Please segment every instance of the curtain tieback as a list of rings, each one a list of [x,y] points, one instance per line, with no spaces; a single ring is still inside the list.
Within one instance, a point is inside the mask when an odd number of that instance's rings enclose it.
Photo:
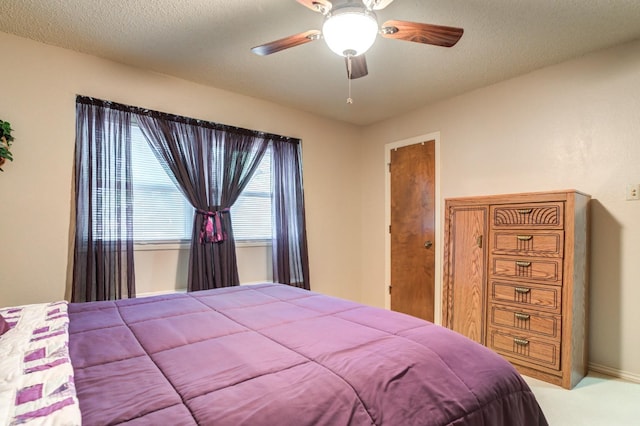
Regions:
[[[218,211],[208,211],[197,209],[196,212],[204,216],[200,234],[200,242],[201,244],[222,242],[227,239],[227,235],[223,228],[221,217],[222,213],[229,213],[230,209],[226,208]]]

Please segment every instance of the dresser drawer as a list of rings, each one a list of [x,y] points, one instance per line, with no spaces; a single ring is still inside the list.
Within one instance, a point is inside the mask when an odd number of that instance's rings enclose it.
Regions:
[[[520,231],[506,230],[492,232],[490,246],[491,253],[497,254],[535,256],[558,257],[562,257],[563,253],[564,235],[564,231],[538,231],[524,230]]]
[[[491,303],[499,303],[508,304],[517,309],[521,308],[528,309],[540,309],[559,314],[561,310],[561,287],[542,285],[530,283],[515,283],[496,280],[492,280],[490,287],[489,298]]]
[[[494,229],[507,228],[553,229],[563,229],[564,221],[564,213],[563,209],[564,205],[561,201],[554,203],[539,203],[519,204],[501,205],[491,206],[490,213]]]
[[[490,325],[493,326],[512,329],[512,333],[524,332],[539,335],[542,337],[553,339],[559,341],[561,336],[561,316],[535,311],[520,309],[515,309],[504,306],[492,304],[489,311],[490,315]]]
[[[526,257],[491,257],[490,273],[495,276],[524,279],[529,280],[537,280],[546,282],[556,285],[561,285],[562,279],[562,259],[545,259]]]
[[[560,341],[550,341],[532,336],[525,333],[510,333],[500,329],[490,328],[488,346],[497,352],[502,354],[512,359],[521,361],[524,363],[530,363],[543,366],[555,370],[559,370],[560,366]]]

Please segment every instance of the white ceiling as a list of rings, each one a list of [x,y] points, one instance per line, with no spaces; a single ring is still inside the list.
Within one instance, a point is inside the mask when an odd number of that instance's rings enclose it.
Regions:
[[[251,47],[311,29],[321,29],[323,16],[291,0],[0,0],[0,31],[194,81],[359,125],[365,125],[409,111],[432,102],[484,86],[599,49],[640,38],[640,0],[396,0],[378,14],[379,23],[393,19],[461,27],[466,31],[456,46],[448,49],[379,37],[366,56],[370,75],[353,81],[353,105],[347,105],[348,85],[344,60],[331,52],[321,40],[262,57],[251,54]]]

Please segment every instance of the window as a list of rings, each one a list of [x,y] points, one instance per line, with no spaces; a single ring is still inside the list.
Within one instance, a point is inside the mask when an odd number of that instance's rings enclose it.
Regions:
[[[132,163],[133,198],[133,226],[135,242],[162,242],[190,240],[194,209],[175,185],[169,176],[162,167],[142,133],[137,125],[132,125],[131,133],[132,147],[131,153]]]
[[[241,241],[270,240],[272,236],[271,183],[271,148],[269,147],[266,151],[257,169],[251,179],[238,199],[231,209],[232,224],[235,240]]]
[[[159,171],[165,162],[157,161],[136,127],[144,121],[152,132],[164,132],[167,127],[181,137],[190,137],[202,144],[213,137],[230,138],[210,152],[227,157],[223,149],[231,149],[235,157],[224,163],[233,168],[222,172],[205,168],[215,166],[181,164],[214,179],[234,173],[244,173],[248,164],[256,171],[254,182],[242,181],[249,186],[232,208],[238,240],[263,239],[273,233],[273,281],[309,289],[308,259],[302,181],[301,140],[187,118],[82,96],[76,96],[75,213],[72,295],[74,301],[105,300],[135,296],[134,242],[172,242],[199,239],[190,229],[194,214],[171,179]],[[217,250],[208,250],[209,246],[194,244],[190,256],[188,289],[192,291],[240,284],[232,244],[220,244]],[[245,157],[242,146],[271,149],[269,154],[260,165],[255,156]],[[167,140],[159,134],[158,147],[168,154],[176,148],[174,140]],[[206,269],[223,260],[226,267],[216,269],[214,274],[205,273]],[[271,227],[272,211],[269,202],[273,202],[273,231]],[[238,136],[247,136],[247,140],[239,141]],[[233,191],[232,184],[224,186]],[[134,210],[136,214],[134,231]]]
[[[134,236],[136,243],[151,243],[189,241],[191,237],[194,209],[176,186],[160,164],[138,126],[133,123],[132,129],[133,222]],[[250,182],[231,209],[233,228],[236,241],[271,240],[271,149],[268,149]]]

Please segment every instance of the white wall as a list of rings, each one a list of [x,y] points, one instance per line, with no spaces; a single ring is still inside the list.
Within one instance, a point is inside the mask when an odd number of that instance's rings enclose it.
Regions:
[[[151,245],[137,245],[135,251],[136,286],[137,296],[142,296],[179,291],[186,291],[188,282],[189,249],[188,244],[182,245],[173,245],[153,244]],[[241,284],[252,284],[272,281],[272,272],[271,245],[237,242],[236,249],[239,277]]]
[[[15,130],[14,162],[6,164],[0,176],[0,307],[63,299],[68,266],[75,131],[75,96],[79,94],[196,118],[302,139],[312,290],[352,299],[359,298],[360,231],[359,222],[360,206],[358,172],[352,165],[358,162],[360,129],[355,127],[252,98],[133,68],[6,34],[0,32],[0,45],[2,49],[0,118],[10,122]],[[139,293],[148,293],[183,288],[186,275],[184,253],[161,251],[136,252]],[[251,283],[270,273],[265,247],[256,256],[256,248],[241,248],[238,253],[241,279]]]
[[[362,301],[384,307],[384,191],[384,144],[438,131],[441,137],[440,187],[442,199],[450,197],[576,188],[592,195],[591,260],[590,361],[597,366],[617,370],[640,380],[640,338],[636,328],[640,321],[640,275],[637,270],[640,248],[640,201],[625,201],[625,186],[630,183],[640,183],[640,41],[600,52],[526,75],[429,106],[409,114],[366,128],[361,142],[363,194],[362,217],[363,278]],[[442,241],[438,241],[437,249],[442,257]]]

